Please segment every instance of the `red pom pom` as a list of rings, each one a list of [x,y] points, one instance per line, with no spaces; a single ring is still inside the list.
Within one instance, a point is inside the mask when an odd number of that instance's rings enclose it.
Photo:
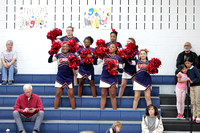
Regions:
[[[106,40],[99,39],[98,41],[97,39],[96,46],[99,47],[107,47],[105,41]]]
[[[147,66],[146,70],[147,70],[148,73],[153,74],[158,73],[158,68],[160,67],[161,63],[161,61],[157,58],[153,58]]]
[[[106,62],[107,65],[106,68],[108,70],[108,72],[110,75],[117,76],[118,75],[118,71],[117,70],[115,70],[115,68],[118,68],[118,65],[117,64],[118,62],[115,60],[114,59],[110,59],[109,61]],[[114,69],[114,70],[113,70]]]
[[[57,38],[55,37],[62,35],[62,30],[57,28],[56,28],[52,30],[47,33],[47,39],[51,39],[49,40],[53,41]]]
[[[80,64],[80,59],[73,54],[68,58],[69,63],[69,67],[75,70],[79,69],[78,68],[79,62]]]
[[[79,46],[78,45],[75,41],[74,39],[70,39],[68,42],[68,43],[70,47],[69,52],[74,53],[77,51]]]
[[[51,46],[51,50],[48,52],[50,55],[57,54],[59,50],[62,46],[60,42],[57,42],[53,41]]]
[[[105,47],[96,47],[93,53],[93,55],[97,58],[98,57],[102,59],[103,58],[109,53],[109,49]]]
[[[87,65],[93,64],[94,59],[91,57],[87,57],[88,53],[90,55],[92,55],[92,51],[88,49],[89,50],[83,50],[80,55],[81,57],[82,59],[83,57],[83,62]]]
[[[132,43],[128,43],[126,46],[126,48],[119,51],[118,50],[118,54],[122,59],[125,64],[128,60],[128,58],[134,59],[133,58],[135,57],[136,53],[137,51],[138,53],[138,47],[139,46],[135,45],[135,43],[131,42]]]

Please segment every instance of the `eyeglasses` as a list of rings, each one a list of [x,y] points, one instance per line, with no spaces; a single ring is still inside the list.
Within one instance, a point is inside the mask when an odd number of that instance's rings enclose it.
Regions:
[[[190,45],[184,45],[184,47],[190,47]]]

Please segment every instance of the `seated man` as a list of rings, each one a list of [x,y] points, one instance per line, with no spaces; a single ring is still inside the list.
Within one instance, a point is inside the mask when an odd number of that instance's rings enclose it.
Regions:
[[[14,74],[18,73],[17,72],[16,63],[17,56],[16,58],[16,52],[15,52],[12,50],[13,46],[13,41],[9,40],[8,40],[6,44],[6,48],[7,48],[6,50],[2,52],[1,56],[2,68],[2,85],[6,85],[8,80],[8,85],[12,85],[12,83],[14,80]]]
[[[176,67],[178,68],[179,66],[180,65],[185,63],[186,58],[190,57],[191,58],[193,59],[193,65],[198,68],[198,64],[199,64],[198,58],[196,53],[191,51],[191,49],[192,47],[190,42],[186,42],[184,45],[184,49],[186,49],[178,55],[176,62]],[[178,70],[177,68],[175,75],[176,74],[178,73]]]
[[[35,121],[35,125],[33,131],[33,133],[37,133],[39,131],[41,123],[43,120],[44,115],[43,106],[41,100],[39,96],[33,93],[32,92],[32,88],[31,84],[25,84],[23,88],[24,92],[24,94],[22,94],[18,97],[14,106],[14,110],[13,115],[16,123],[18,127],[20,133],[26,133],[25,129],[24,129],[22,121],[31,122]]]

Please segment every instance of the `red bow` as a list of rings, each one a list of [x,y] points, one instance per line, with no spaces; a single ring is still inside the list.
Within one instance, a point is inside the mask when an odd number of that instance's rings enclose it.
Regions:
[[[112,32],[115,32],[117,34],[119,33],[114,29],[112,29]]]
[[[140,54],[141,51],[145,51],[147,54],[149,52],[146,48],[145,49],[141,49],[139,52]]]

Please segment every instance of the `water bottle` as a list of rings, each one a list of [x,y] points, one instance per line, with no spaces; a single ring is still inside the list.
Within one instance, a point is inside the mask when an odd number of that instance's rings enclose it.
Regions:
[[[8,129],[7,128],[6,133],[10,133],[10,129]]]

